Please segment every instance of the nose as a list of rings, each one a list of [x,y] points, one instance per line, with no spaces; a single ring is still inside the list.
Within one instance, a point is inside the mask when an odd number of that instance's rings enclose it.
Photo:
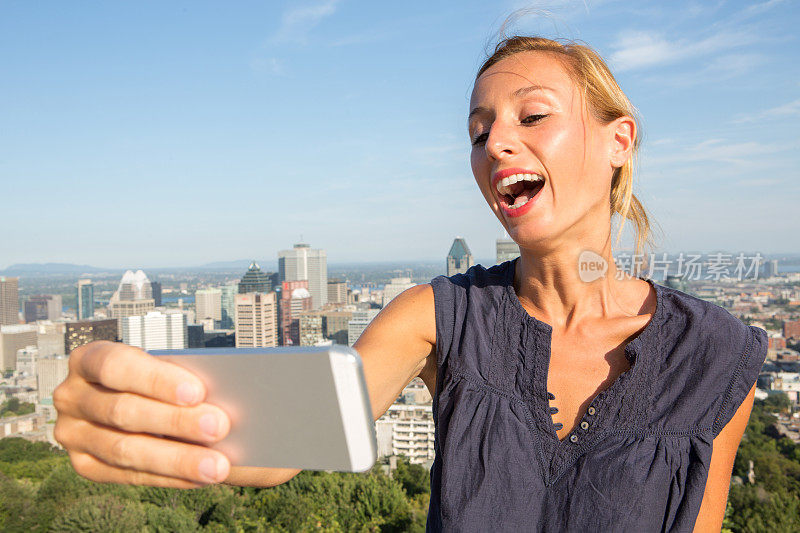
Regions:
[[[485,145],[485,149],[488,157],[498,161],[514,155],[519,152],[519,142],[512,127],[503,123],[502,121],[496,120],[492,125],[487,139]]]

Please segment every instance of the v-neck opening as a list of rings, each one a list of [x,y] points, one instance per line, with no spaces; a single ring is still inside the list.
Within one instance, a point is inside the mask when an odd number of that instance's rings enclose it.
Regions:
[[[554,466],[560,463],[560,455],[574,453],[581,449],[584,442],[595,429],[595,419],[601,417],[610,399],[626,384],[642,373],[642,354],[647,352],[641,349],[653,334],[661,320],[663,313],[663,295],[658,284],[654,280],[641,276],[637,277],[647,282],[655,290],[656,307],[650,319],[638,335],[625,344],[624,353],[630,364],[630,368],[620,374],[610,385],[593,396],[587,408],[587,412],[591,407],[596,414],[589,415],[585,412],[583,416],[563,439],[559,438],[550,408],[549,392],[547,387],[552,349],[552,326],[530,314],[522,305],[514,288],[514,276],[518,258],[509,262],[508,270],[505,277],[507,294],[512,306],[521,317],[525,323],[532,327],[533,345],[526,348],[526,353],[534,349],[532,368],[538,369],[533,377],[533,387],[534,408],[545,424],[547,436],[551,448],[550,461],[556,460]],[[586,421],[587,415],[593,419],[588,429],[581,429],[582,422]]]

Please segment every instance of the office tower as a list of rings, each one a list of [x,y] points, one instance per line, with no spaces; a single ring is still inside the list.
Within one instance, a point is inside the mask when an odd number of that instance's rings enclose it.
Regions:
[[[29,297],[24,303],[24,319],[26,323],[35,322],[39,320],[48,320],[52,321],[60,318],[62,313],[62,297],[59,295],[38,295]]]
[[[465,273],[470,267],[474,265],[474,259],[465,241],[462,237],[456,237],[447,256],[447,276],[452,276],[459,273]]]
[[[141,269],[134,272],[129,270],[124,273],[116,294],[119,300],[141,300],[152,299],[152,286],[145,273]]]
[[[347,304],[347,284],[345,280],[339,279],[328,279],[328,304]]]
[[[222,318],[221,306],[222,300],[222,291],[218,288],[210,288],[208,289],[200,289],[195,292],[195,319],[196,323],[200,323],[206,320],[212,320],[216,324],[220,322]],[[210,329],[216,329],[213,327]]]
[[[37,360],[39,357],[38,348],[35,345],[31,346],[27,346],[16,351],[16,370],[18,373],[33,377],[35,377],[37,372],[36,365]]]
[[[312,296],[308,288],[309,282],[306,280],[297,280],[293,281],[283,281],[281,288],[279,311],[280,315],[280,325],[281,341],[282,345],[299,345],[299,317],[300,313],[312,310],[313,303]]]
[[[328,299],[327,256],[325,249],[313,249],[307,244],[300,243],[294,245],[293,249],[279,251],[278,256],[280,278],[282,282],[287,281],[308,280],[308,289],[312,297],[312,309],[319,309],[327,303]]]
[[[94,285],[90,279],[79,279],[77,287],[77,320],[85,320],[93,318],[94,314]]]
[[[162,304],[162,286],[161,282],[152,281],[151,284],[152,295],[155,307],[160,307]]]
[[[37,330],[37,346],[40,357],[45,357],[65,355],[65,340],[66,324],[62,322],[57,322],[41,321],[36,324]]]
[[[411,278],[392,278],[390,283],[384,286],[382,301],[382,306],[384,307],[397,296],[404,291],[416,285],[415,283],[412,283]]]
[[[779,270],[778,266],[779,264],[778,260],[768,260],[764,265],[766,277],[777,277],[779,274]]]
[[[120,319],[129,316],[142,316],[155,309],[155,303],[152,297],[152,287],[147,277],[143,271],[139,270],[135,273],[129,270],[125,272],[118,288],[112,296],[110,300],[109,307],[111,318]]]
[[[15,370],[17,351],[24,348],[37,345],[37,336],[38,328],[34,325],[27,325],[15,324],[0,326],[0,372],[10,370]]]
[[[68,372],[68,357],[53,357],[39,358],[37,362],[38,401],[41,402],[45,399],[51,398],[56,387],[66,379]]]
[[[122,340],[126,344],[147,350],[170,349],[185,349],[187,344],[187,324],[185,315],[179,312],[168,312],[152,311],[143,316],[130,316],[122,318]]]
[[[274,347],[278,345],[277,300],[275,291],[267,293],[256,293],[236,294],[235,299],[236,310],[235,315],[235,344],[236,348],[245,347]]]
[[[354,311],[351,319],[348,324],[348,345],[353,346],[363,332],[379,312],[379,309],[370,309],[368,310]]]
[[[323,333],[323,315],[318,311],[307,311],[299,314],[298,319],[299,332],[298,337],[300,346],[317,346],[325,340]]]
[[[118,319],[103,319],[101,320],[90,320],[71,322],[67,322],[65,326],[65,353],[68,354],[75,349],[96,340],[104,340],[115,342],[118,338]]]
[[[119,300],[115,301],[112,299],[109,304],[109,308],[111,317],[118,319],[129,316],[142,316],[153,310],[155,308],[153,299],[141,300]]]
[[[263,272],[255,261],[253,261],[248,270],[244,275],[239,283],[239,294],[254,293],[267,293],[273,290],[268,274]]]
[[[220,287],[221,295],[221,318],[220,327],[223,329],[230,329],[234,328],[235,307],[235,297],[239,290],[239,284],[236,282],[232,282]]]
[[[201,348],[205,346],[204,339],[204,329],[203,325],[199,324],[187,324],[187,348]]]
[[[520,250],[518,244],[514,241],[510,239],[496,239],[496,263],[499,264],[516,258],[520,256]]]
[[[353,316],[353,311],[335,310],[325,310],[321,312],[323,319],[323,335],[337,344],[348,345],[348,325]]]
[[[18,277],[10,277],[0,276],[0,326],[5,325],[13,325],[19,323],[19,306],[18,281]]]

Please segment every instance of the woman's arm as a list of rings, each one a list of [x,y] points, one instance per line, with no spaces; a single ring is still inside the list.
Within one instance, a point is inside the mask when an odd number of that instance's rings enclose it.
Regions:
[[[58,414],[55,430],[56,439],[67,449],[74,468],[81,475],[95,481],[189,488],[216,482],[254,486],[273,486],[289,480],[301,470],[274,468],[231,467],[225,455],[202,445],[217,442],[227,435],[229,428],[228,416],[217,407],[204,403],[206,391],[203,383],[189,371],[154,357],[139,349],[119,343],[95,342],[72,351],[68,378],[54,391],[54,401]],[[365,375],[375,418],[380,417],[412,378],[424,368],[435,343],[435,323],[431,285],[421,285],[405,291],[378,315],[355,346],[362,357]]]
[[[728,494],[735,457],[750,416],[755,394],[756,385],[753,386],[747,396],[730,421],[713,441],[713,450],[708,477],[700,510],[695,524],[694,531],[700,533],[717,532],[721,530],[727,503]]]
[[[393,299],[375,318],[365,330],[354,346],[362,359],[366,383],[375,420],[379,419],[396,399],[408,383],[430,365],[425,366],[435,354],[435,323],[433,289],[428,283],[410,288]],[[232,467],[230,475],[225,483],[247,486],[272,486],[287,482],[302,470],[240,467]],[[431,388],[431,380],[426,380],[426,384]]]

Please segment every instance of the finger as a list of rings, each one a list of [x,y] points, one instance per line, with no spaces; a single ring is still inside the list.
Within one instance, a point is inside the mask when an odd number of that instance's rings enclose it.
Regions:
[[[110,427],[132,433],[146,433],[169,436],[184,440],[205,443],[212,443],[220,440],[226,436],[231,428],[229,418],[223,410],[216,406],[204,403],[196,406],[183,407],[173,405],[130,393],[119,393],[94,384],[88,384],[81,395],[77,406],[82,418]]]
[[[213,483],[220,482],[227,478],[230,468],[230,462],[222,453],[203,446],[176,441],[145,434],[123,432],[88,422],[75,419],[71,425],[70,435],[63,438],[65,446],[74,451],[86,453],[109,465],[124,469],[139,471],[167,477],[178,478],[199,483]],[[74,434],[79,434],[80,438],[70,443]]]
[[[99,384],[114,390],[134,393],[177,405],[196,405],[205,399],[206,389],[201,379],[189,371],[177,365],[159,359],[138,348],[118,343],[98,342],[87,345],[86,349],[78,353],[78,359],[74,364],[76,372],[88,381]]]
[[[76,472],[80,475],[93,481],[104,483],[117,483],[155,486],[160,487],[189,489],[202,487],[207,484],[196,483],[182,479],[164,476],[116,467],[105,463],[88,454],[79,452],[69,452],[70,460]]]

